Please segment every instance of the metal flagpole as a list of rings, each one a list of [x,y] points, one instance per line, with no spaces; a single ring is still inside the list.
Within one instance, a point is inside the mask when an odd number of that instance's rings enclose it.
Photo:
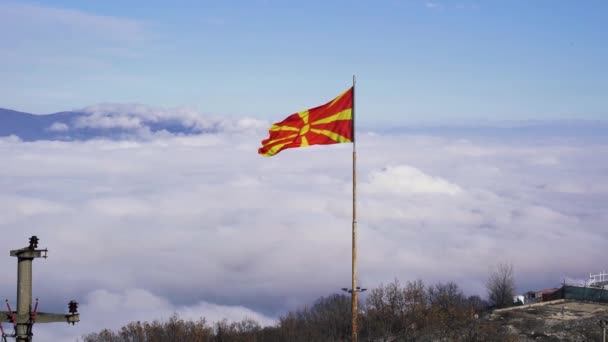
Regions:
[[[356,82],[355,75],[353,75],[353,88],[352,97],[353,101],[352,108],[352,130],[353,152],[352,156],[353,162],[353,173],[352,177],[353,185],[353,208],[352,215],[353,213],[352,228],[352,279],[351,296],[352,304],[351,302],[352,318],[352,342],[357,342],[358,338],[357,333],[358,332],[357,325],[357,313],[358,315],[357,306],[358,302],[357,273],[356,262],[357,258],[356,239],[357,224],[356,215],[356,150],[355,127],[355,84]]]

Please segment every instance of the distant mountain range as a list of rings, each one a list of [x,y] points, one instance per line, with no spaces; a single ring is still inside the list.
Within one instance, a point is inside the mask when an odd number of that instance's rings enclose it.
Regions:
[[[198,134],[217,130],[219,122],[214,122],[201,117],[196,113],[186,110],[170,111],[135,105],[101,105],[87,108],[80,111],[68,111],[45,115],[38,115],[0,108],[0,137],[14,135],[24,141],[47,140],[88,140],[98,138],[121,139],[119,138],[150,136],[156,134],[181,134],[185,135]]]
[[[61,140],[65,141],[99,139],[149,139],[157,136],[170,135],[193,135],[205,133],[259,131],[261,136],[266,134],[269,123],[260,120],[248,118],[210,118],[193,109],[185,108],[165,109],[136,104],[101,104],[74,111],[68,111],[45,115],[37,115],[0,108],[0,137],[15,135],[24,141],[49,140]],[[509,137],[518,139],[552,137],[606,141],[608,137],[608,120],[559,120],[537,121],[494,121],[488,120],[481,122],[468,120],[429,124],[389,125],[374,127],[359,125],[360,129],[370,130],[381,133],[448,136],[461,138],[476,137],[500,138]]]

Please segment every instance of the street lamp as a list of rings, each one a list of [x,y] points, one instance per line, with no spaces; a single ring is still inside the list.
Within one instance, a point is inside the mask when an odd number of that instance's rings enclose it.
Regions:
[[[352,295],[350,296],[356,295],[352,292],[359,293],[367,291],[367,288],[362,288],[358,286],[357,286],[353,292],[353,289],[347,288],[341,288],[341,290],[350,294]],[[353,339],[351,339],[355,342],[357,341],[356,332],[357,331],[356,326],[356,321],[357,320],[353,319]],[[353,310],[353,317],[356,317],[357,312],[356,307],[357,306],[353,306],[352,312]],[[353,303],[356,303],[356,299],[353,299]]]
[[[368,289],[365,288],[362,288],[358,286],[357,285],[355,293],[356,292],[364,292]],[[353,294],[353,290],[348,288],[342,288],[342,291]]]

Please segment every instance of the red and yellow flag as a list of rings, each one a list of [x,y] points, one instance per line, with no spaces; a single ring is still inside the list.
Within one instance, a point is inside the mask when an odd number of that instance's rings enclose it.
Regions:
[[[331,101],[324,105],[293,114],[282,121],[272,125],[269,130],[269,138],[262,141],[262,147],[258,149],[258,153],[264,156],[272,156],[285,149],[322,144],[331,144],[352,142],[353,138],[353,119],[352,115],[353,99],[353,93],[354,89],[352,87]]]

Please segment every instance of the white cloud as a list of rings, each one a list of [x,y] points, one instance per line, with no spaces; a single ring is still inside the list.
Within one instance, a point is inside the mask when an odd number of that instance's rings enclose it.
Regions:
[[[168,108],[154,107],[138,104],[122,104],[106,103],[87,107],[81,110],[88,116],[80,117],[75,122],[75,128],[116,128],[136,130],[140,130],[139,135],[149,132],[150,124],[159,123],[169,124],[174,123],[187,127],[199,132],[212,132],[219,131],[229,133],[233,133],[257,131],[268,127],[268,123],[264,121],[250,118],[242,118],[231,120],[208,116],[192,108],[184,107]]]
[[[168,320],[174,313],[187,320],[198,320],[204,317],[209,325],[226,318],[230,321],[240,321],[244,319],[253,319],[263,325],[271,325],[275,323],[273,319],[245,307],[236,305],[232,306],[215,304],[204,301],[200,301],[189,305],[173,305],[167,299],[154,294],[147,290],[138,288],[131,288],[118,291],[111,291],[100,289],[92,291],[85,296],[84,300],[79,306],[79,312],[82,320],[74,326],[57,324],[54,328],[38,324],[35,329],[36,339],[42,341],[73,341],[78,337],[93,331],[98,331],[101,326],[117,330],[127,322],[140,321]]]
[[[49,131],[56,132],[65,132],[69,130],[69,128],[67,124],[58,122],[56,122],[49,126],[48,129]]]
[[[431,9],[441,9],[444,7],[441,4],[433,2],[428,2],[428,1],[424,3],[425,7]]]
[[[42,216],[43,215],[61,213],[69,208],[54,201],[13,195],[11,196],[0,194],[0,225],[4,224],[6,225],[13,224],[24,217]]]
[[[12,143],[21,142],[21,140],[18,136],[14,135],[11,135],[7,136],[0,136],[0,144],[5,143],[7,144]]]
[[[100,115],[94,113],[93,115],[78,118],[75,124],[76,128],[104,128],[102,129],[115,128],[130,129],[143,128],[142,123],[140,119],[135,117],[130,117],[122,115],[105,115],[105,113]]]
[[[154,136],[148,141],[25,142],[14,139],[0,138],[0,232],[4,236],[0,248],[5,251],[25,246],[30,235],[39,235],[41,247],[49,247],[49,258],[35,262],[34,288],[46,311],[64,310],[69,299],[82,301],[82,322],[75,327],[36,326],[41,336],[64,336],[118,326],[137,319],[168,318],[174,310],[183,315],[218,317],[245,313],[269,321],[286,311],[350,284],[351,161],[349,144],[287,150],[270,159],[256,155],[260,140],[266,137],[266,127],[259,122],[212,120],[211,127],[233,127],[197,136]],[[421,278],[428,282],[455,280],[469,293],[484,293],[483,285],[491,267],[503,260],[513,262],[520,291],[557,285],[564,274],[577,278],[597,269],[607,237],[603,235],[608,218],[603,205],[608,199],[606,175],[608,144],[600,142],[508,139],[458,139],[439,137],[359,134],[358,153],[359,273],[361,284],[369,288],[397,277],[403,281]],[[0,281],[0,293],[14,293],[16,274],[7,271]],[[139,110],[137,118],[159,118],[174,114]],[[0,257],[0,269],[14,270],[15,258]],[[554,156],[560,163],[536,162]]]
[[[458,186],[438,177],[432,177],[413,167],[405,165],[400,165],[396,166],[390,166],[378,171],[372,173],[368,182],[363,184],[363,189],[370,192],[382,192],[404,194],[428,193],[435,194],[442,194],[455,195],[462,191]]]

